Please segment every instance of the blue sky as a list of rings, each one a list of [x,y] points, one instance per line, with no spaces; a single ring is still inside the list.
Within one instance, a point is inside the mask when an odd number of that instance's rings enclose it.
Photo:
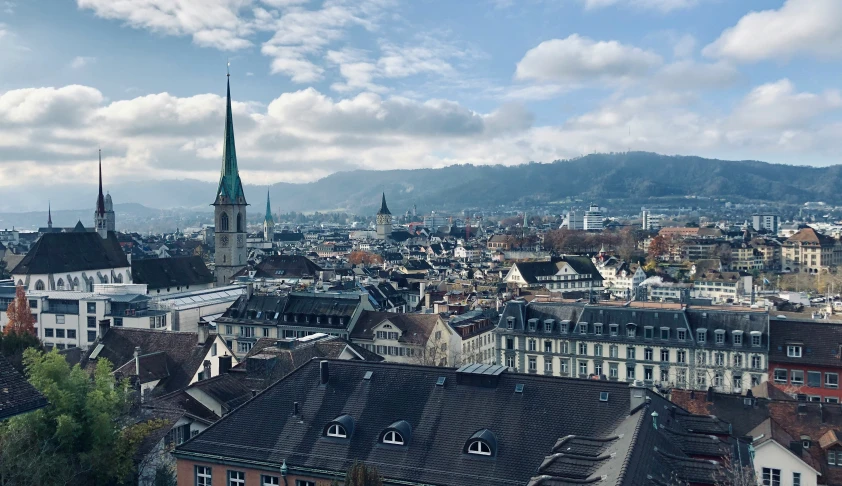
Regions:
[[[157,0],[0,0],[0,38],[6,47],[0,54],[0,187],[89,182],[97,147],[102,145],[109,178],[115,181],[185,178],[213,180],[218,176],[226,61],[230,59],[240,166],[246,183],[307,182],[338,170],[437,167],[456,163],[511,164],[568,158],[591,152],[635,150],[812,165],[838,164],[842,101],[838,85],[842,44],[842,2],[835,0]]]

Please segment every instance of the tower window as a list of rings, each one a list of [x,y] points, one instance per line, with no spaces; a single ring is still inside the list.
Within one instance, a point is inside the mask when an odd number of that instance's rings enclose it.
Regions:
[[[229,219],[227,213],[223,212],[220,218],[220,231],[228,231],[229,227]]]
[[[237,216],[237,232],[240,233],[244,232],[243,227],[243,220],[242,213],[238,213]]]

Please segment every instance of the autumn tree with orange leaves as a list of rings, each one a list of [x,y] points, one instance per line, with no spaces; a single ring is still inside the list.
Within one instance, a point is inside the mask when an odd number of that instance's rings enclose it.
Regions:
[[[368,265],[377,264],[383,263],[383,258],[376,254],[368,252],[358,250],[350,253],[348,259],[349,263],[355,265],[364,264]]]
[[[5,327],[4,334],[8,335],[15,334],[19,335],[24,334],[36,335],[36,331],[34,327],[34,319],[23,286],[17,286],[15,298],[8,306],[7,311],[8,322]]]

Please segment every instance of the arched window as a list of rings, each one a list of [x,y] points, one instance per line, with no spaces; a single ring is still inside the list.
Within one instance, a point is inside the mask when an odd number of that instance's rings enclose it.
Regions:
[[[38,280],[35,285],[35,290],[45,290],[45,285],[43,281],[42,280]]]
[[[61,278],[60,277],[56,283],[56,289],[59,290],[63,290],[65,284],[63,279]]]
[[[220,224],[219,222],[220,230],[221,231],[228,231],[229,227],[229,219],[227,213],[223,212],[220,218]]]
[[[74,290],[78,290],[79,288],[79,282],[78,277],[76,277],[73,279],[72,288]]]
[[[116,284],[117,283],[122,283],[123,281],[123,279],[122,274],[117,274],[114,280]]]
[[[333,424],[328,427],[326,434],[328,437],[347,438],[347,433],[345,429],[341,425],[337,424]]]
[[[491,456],[491,450],[489,446],[484,442],[479,440],[475,440],[469,444],[468,453],[482,455]]]
[[[237,218],[237,232],[240,233],[244,232],[243,225],[243,220],[242,213],[238,211]]]
[[[385,444],[402,445],[404,444],[404,440],[402,436],[398,432],[394,431],[388,431],[384,435],[382,442]]]

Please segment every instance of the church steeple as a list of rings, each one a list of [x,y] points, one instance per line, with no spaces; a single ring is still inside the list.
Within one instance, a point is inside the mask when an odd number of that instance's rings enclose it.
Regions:
[[[48,220],[47,225],[48,223],[48,228],[52,228],[51,209],[51,204],[48,200]]]
[[[221,174],[215,204],[246,204],[242,184],[238,170],[231,103],[230,82],[230,74],[229,72],[227,86],[226,115],[225,124],[223,154]]]
[[[385,196],[385,191],[382,195],[381,207],[378,213],[376,214],[381,215],[391,215],[391,214],[387,206]]]
[[[265,217],[264,221],[270,223],[274,224],[271,210],[270,199],[269,189],[267,189],[266,210]]]
[[[99,190],[97,199],[96,210],[96,214],[103,217],[105,216],[105,199],[103,194],[102,173],[101,148],[99,151]]]

